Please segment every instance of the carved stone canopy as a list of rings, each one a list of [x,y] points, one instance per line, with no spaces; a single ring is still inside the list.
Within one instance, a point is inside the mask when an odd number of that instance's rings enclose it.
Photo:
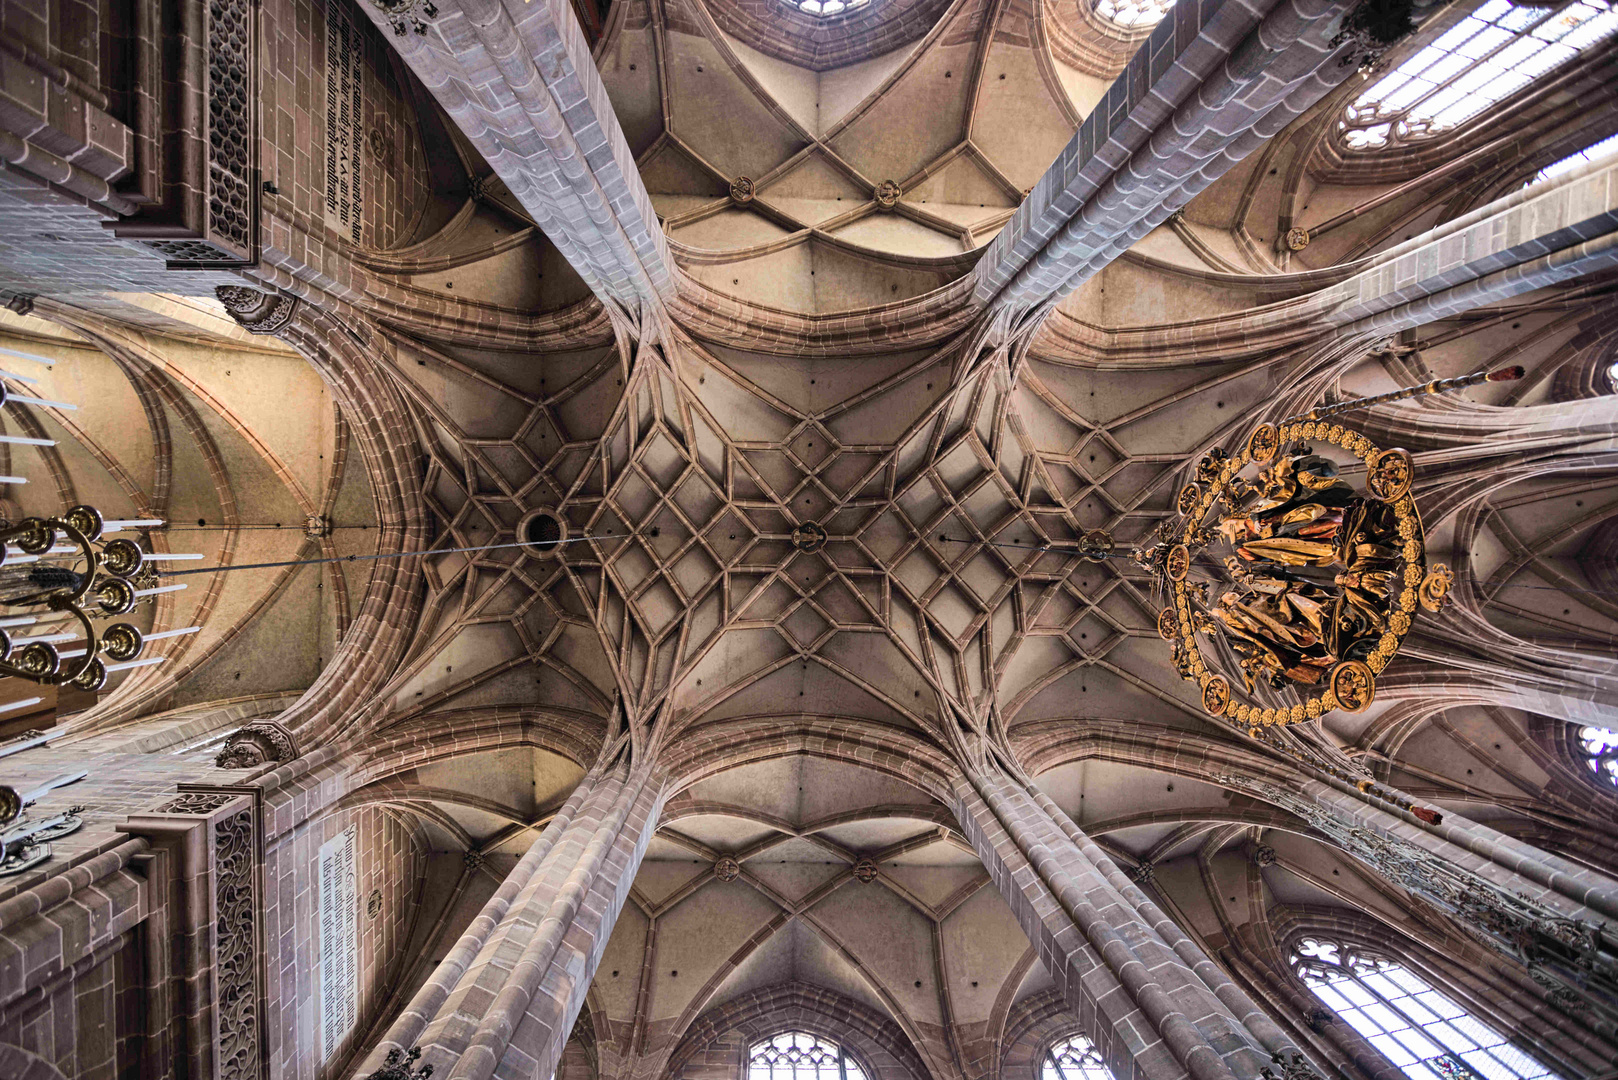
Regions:
[[[229,285],[216,287],[216,297],[235,321],[251,333],[262,335],[274,334],[288,324],[299,303],[295,297],[281,293],[269,294],[250,287]]]
[[[298,755],[295,739],[288,730],[275,721],[256,721],[245,726],[230,736],[215,759],[216,767],[230,769],[250,769],[267,763],[287,761]]]

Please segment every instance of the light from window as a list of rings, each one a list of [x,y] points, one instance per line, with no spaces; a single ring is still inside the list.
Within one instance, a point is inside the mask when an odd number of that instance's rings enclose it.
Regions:
[[[1507,0],[1491,0],[1369,87],[1347,107],[1340,126],[1346,144],[1352,149],[1375,149],[1397,142],[1420,139],[1455,128],[1618,30],[1618,15],[1611,0],[1565,0],[1547,7],[1519,6]]]
[[[1308,939],[1299,943],[1293,958],[1295,969],[1316,995],[1412,1080],[1535,1080],[1555,1075],[1402,966],[1385,960],[1353,954],[1330,942]]]
[[[1606,728],[1584,727],[1580,732],[1580,740],[1586,754],[1588,766],[1601,782],[1618,786],[1618,733]],[[1609,373],[1614,380],[1618,380],[1618,364],[1614,364]]]
[[[1047,1053],[1040,1080],[1114,1080],[1092,1041],[1081,1032],[1053,1045]]]
[[[1161,21],[1173,5],[1174,0],[1097,0],[1094,10],[1101,18],[1125,29],[1148,29]]]
[[[1532,183],[1552,178],[1571,171],[1587,163],[1618,152],[1618,134],[1615,134],[1541,169],[1528,183]]]
[[[837,1044],[805,1032],[785,1032],[755,1044],[751,1049],[748,1067],[748,1080],[866,1080],[864,1073],[853,1059],[845,1055]]]
[[[783,0],[787,3],[801,11],[814,17],[827,18],[865,7],[871,0]]]

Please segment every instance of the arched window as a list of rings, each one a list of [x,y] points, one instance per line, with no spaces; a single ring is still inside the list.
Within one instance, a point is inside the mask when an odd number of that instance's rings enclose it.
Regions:
[[[1097,0],[1093,11],[1104,20],[1127,30],[1144,30],[1155,26],[1173,6],[1174,0]]]
[[[750,1050],[747,1072],[747,1080],[867,1080],[858,1063],[833,1042],[805,1032],[785,1032],[754,1044]]]
[[[1051,1046],[1047,1052],[1041,1072],[1041,1080],[1114,1080],[1092,1041],[1080,1032],[1060,1041]]]
[[[1611,0],[1556,0],[1548,6],[1517,5],[1507,0],[1491,0],[1363,91],[1346,109],[1339,127],[1348,148],[1368,150],[1433,136],[1452,129],[1576,56],[1579,52],[1618,31],[1618,15]]]
[[[1555,1075],[1470,1015],[1415,974],[1392,961],[1354,953],[1328,941],[1307,938],[1297,945],[1293,958],[1294,968],[1317,996],[1412,1080],[1534,1080]]]
[[[819,18],[828,18],[850,12],[867,6],[871,0],[782,0],[806,14]]]
[[[1573,154],[1569,155],[1542,169],[1527,182],[1532,183],[1562,175],[1589,162],[1618,153],[1618,133]]]
[[[1618,733],[1609,728],[1583,727],[1579,733],[1579,742],[1586,755],[1586,763],[1601,783],[1618,786]],[[1614,364],[1610,374],[1618,382],[1618,364]]]

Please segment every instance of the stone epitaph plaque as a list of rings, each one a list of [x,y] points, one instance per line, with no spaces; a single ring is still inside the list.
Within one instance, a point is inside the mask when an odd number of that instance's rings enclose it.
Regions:
[[[353,244],[360,244],[363,221],[363,157],[362,152],[364,116],[364,40],[345,5],[332,0],[326,8],[326,182],[325,221]]]
[[[357,1018],[357,880],[355,862],[356,826],[351,826],[321,846],[318,855],[318,887],[320,958],[320,1061],[326,1061],[353,1029]]]

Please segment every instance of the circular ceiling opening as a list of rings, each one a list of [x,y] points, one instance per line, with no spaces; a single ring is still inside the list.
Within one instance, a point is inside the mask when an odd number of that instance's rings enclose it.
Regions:
[[[566,537],[566,525],[554,511],[541,509],[530,512],[519,521],[516,531],[518,539],[529,553],[537,555],[553,555],[559,550]]]

